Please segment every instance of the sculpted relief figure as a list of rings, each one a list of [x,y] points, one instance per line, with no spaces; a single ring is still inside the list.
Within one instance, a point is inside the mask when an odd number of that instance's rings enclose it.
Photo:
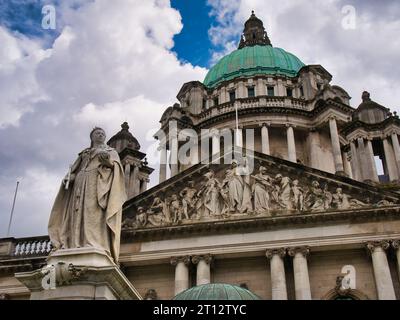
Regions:
[[[194,187],[194,181],[189,181],[189,186],[184,188],[180,193],[180,196],[182,200],[183,213],[185,218],[189,220],[190,216],[196,208],[197,198],[197,191]]]
[[[85,247],[92,247],[104,250],[117,262],[119,253],[122,206],[126,199],[124,180],[124,172],[117,152],[105,144],[105,130],[96,127],[90,134],[91,146],[80,153],[67,176],[63,181],[52,209],[48,227],[49,235],[55,250]]]
[[[150,208],[147,212],[147,219],[150,224],[157,227],[162,226],[171,222],[171,218],[169,213],[169,209],[166,203],[162,201],[159,197],[155,197],[157,198],[154,198],[153,202]]]
[[[308,211],[316,212],[334,209],[344,210],[366,206],[366,204],[347,195],[338,187],[335,192],[330,191],[326,182],[322,188],[318,181],[312,181],[311,186],[303,185],[296,179],[292,181],[288,176],[277,174],[274,178],[268,175],[267,167],[259,166],[257,174],[253,175],[246,171],[245,167],[239,167],[237,162],[233,161],[230,168],[225,171],[225,178],[221,181],[216,177],[215,172],[211,170],[203,175],[203,182],[201,188],[197,191],[194,181],[189,181],[188,186],[170,197],[165,197],[163,201],[157,197],[146,213],[143,208],[138,208],[135,225],[140,226],[148,225],[155,226],[162,226],[210,218],[219,219],[227,218],[237,214],[258,215],[285,215]],[[389,201],[383,200],[376,204],[377,206],[390,205]],[[126,219],[126,226],[132,223],[131,219]]]
[[[220,193],[221,187],[219,181],[215,177],[213,171],[209,171],[203,176],[206,180],[205,184],[204,184],[202,189],[199,191],[198,195],[202,197],[204,208],[204,216],[212,216],[221,214],[220,203]]]
[[[242,176],[237,172],[238,162],[234,160],[232,162],[231,169],[226,170],[226,175],[221,187],[225,189],[225,194],[227,195],[228,203],[228,212],[232,213],[233,212],[241,212],[243,199],[244,188],[244,184]]]
[[[264,166],[260,166],[258,174],[252,176],[255,181],[253,185],[254,209],[257,214],[261,214],[267,212],[269,212],[270,208],[270,197],[269,192],[272,188],[272,178],[266,174],[267,170]]]

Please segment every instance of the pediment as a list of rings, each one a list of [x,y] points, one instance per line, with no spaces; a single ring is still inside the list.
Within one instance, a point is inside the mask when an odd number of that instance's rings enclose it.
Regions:
[[[383,190],[378,187],[356,181],[349,178],[331,174],[277,158],[254,152],[247,155],[247,166],[240,159],[238,167],[225,160],[232,158],[228,153],[213,163],[200,163],[130,200],[124,205],[123,216],[123,229],[146,229],[198,224],[207,222],[234,221],[244,219],[273,218],[296,216],[337,212],[354,212],[370,208],[391,207],[399,203],[400,194]]]

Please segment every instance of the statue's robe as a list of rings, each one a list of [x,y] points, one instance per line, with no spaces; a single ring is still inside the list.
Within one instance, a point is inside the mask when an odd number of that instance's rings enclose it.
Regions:
[[[93,247],[104,250],[117,262],[119,254],[122,210],[122,206],[126,199],[123,169],[117,151],[105,145],[99,148],[86,149],[80,153],[78,158],[72,167],[72,174],[76,174],[75,180],[70,185],[67,191],[62,183],[52,209],[48,228],[50,239],[56,249],[65,248]],[[111,166],[107,167],[100,162],[99,152],[105,152],[109,154]]]

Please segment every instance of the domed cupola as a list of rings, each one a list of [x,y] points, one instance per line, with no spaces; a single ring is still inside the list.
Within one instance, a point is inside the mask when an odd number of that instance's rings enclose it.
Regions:
[[[112,147],[118,151],[116,152],[120,152],[126,148],[132,149],[137,151],[140,150],[140,145],[137,139],[133,136],[129,130],[129,126],[127,122],[124,122],[121,126],[122,129],[116,134],[108,141],[108,145]]]
[[[373,101],[370,97],[370,92],[364,91],[362,95],[362,102],[354,113],[353,115],[354,119],[359,120],[365,123],[371,124],[378,123],[382,122],[390,116],[390,112],[389,109]]]
[[[209,88],[213,88],[217,87],[224,82],[231,81],[239,77],[252,77],[260,75],[278,75],[293,78],[297,76],[301,68],[306,65],[294,55],[280,48],[273,47],[264,27],[263,22],[252,13],[251,17],[245,22],[244,29],[238,49],[224,57],[215,65],[209,71],[204,81],[204,85]]]
[[[251,16],[245,23],[245,27],[241,39],[239,46],[239,50],[247,46],[264,45],[268,45],[272,46],[264,27],[263,22],[259,19],[255,15],[253,10]]]

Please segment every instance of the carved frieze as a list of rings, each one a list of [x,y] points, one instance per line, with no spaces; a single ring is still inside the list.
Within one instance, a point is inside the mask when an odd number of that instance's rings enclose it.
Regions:
[[[253,171],[234,160],[231,165],[211,165],[190,175],[187,181],[179,181],[172,186],[142,200],[139,198],[130,209],[123,222],[123,229],[139,229],[155,227],[165,227],[202,222],[225,220],[232,220],[251,217],[271,217],[295,215],[333,211],[352,210],[362,208],[390,206],[399,201],[394,195],[387,196],[375,190],[364,190],[359,186],[355,187],[348,183],[320,177],[309,173],[301,172],[295,167],[291,168],[280,164],[258,162]]]

